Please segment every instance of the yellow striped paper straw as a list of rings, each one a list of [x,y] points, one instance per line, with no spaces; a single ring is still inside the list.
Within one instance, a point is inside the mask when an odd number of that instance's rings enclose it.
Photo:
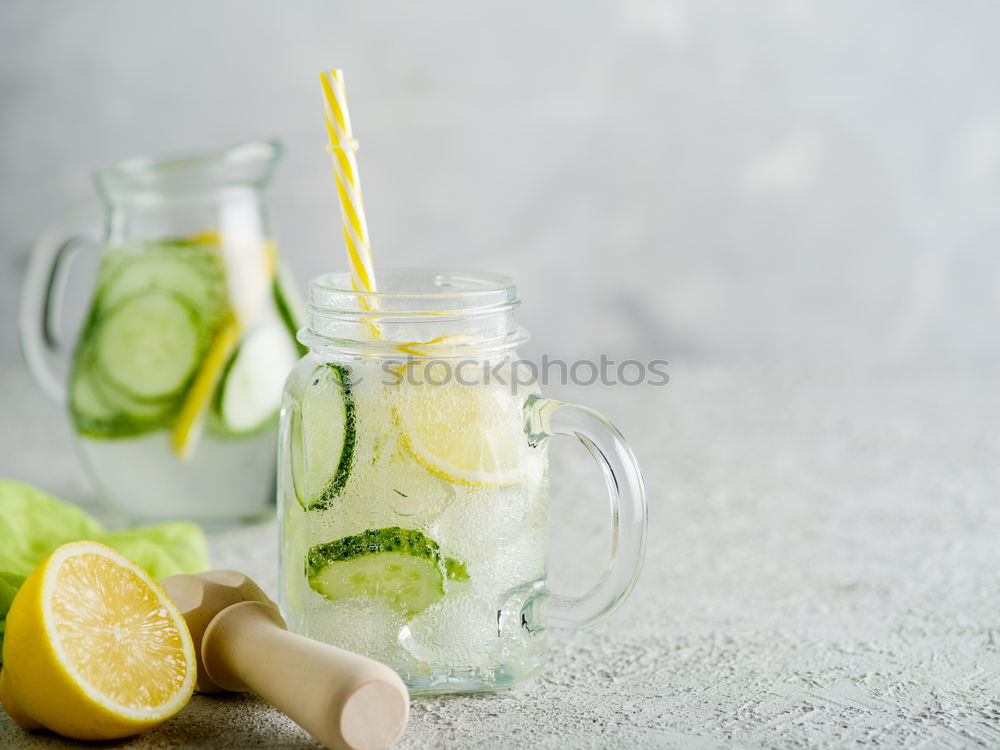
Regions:
[[[330,140],[328,150],[332,156],[341,208],[342,223],[348,254],[353,287],[356,291],[377,292],[368,233],[355,154],[358,147],[357,141],[353,138],[342,71],[338,69],[320,73],[326,113],[326,122]]]

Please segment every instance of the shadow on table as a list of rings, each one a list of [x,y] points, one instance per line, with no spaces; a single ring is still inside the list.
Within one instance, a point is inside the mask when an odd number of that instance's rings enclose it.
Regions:
[[[48,732],[24,732],[0,711],[0,747],[30,750],[37,748],[112,748],[116,750],[142,750],[167,747],[204,748],[237,747],[282,750],[315,749],[321,746],[289,718],[256,696],[248,694],[230,694],[218,696],[195,695],[190,702],[180,713],[157,728],[136,736],[113,742],[98,743],[69,740]]]

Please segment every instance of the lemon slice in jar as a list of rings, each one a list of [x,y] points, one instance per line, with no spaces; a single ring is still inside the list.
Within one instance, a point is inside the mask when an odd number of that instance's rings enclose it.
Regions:
[[[487,382],[487,369],[477,366],[456,370],[457,362],[438,359],[412,362],[400,370],[393,406],[393,419],[400,430],[402,443],[409,454],[433,475],[450,483],[476,488],[496,487],[515,484],[525,479],[527,473],[525,465],[527,444],[522,421],[521,399],[512,393],[509,385]]]

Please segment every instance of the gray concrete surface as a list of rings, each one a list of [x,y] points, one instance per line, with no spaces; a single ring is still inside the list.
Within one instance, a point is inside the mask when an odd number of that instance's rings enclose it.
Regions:
[[[586,389],[556,394],[594,405],[621,423],[645,467],[650,497],[650,536],[646,568],[633,596],[614,617],[588,631],[553,634],[551,664],[543,675],[527,686],[499,694],[417,699],[400,750],[431,748],[837,748],[850,746],[964,748],[1000,746],[1000,544],[1000,448],[998,371],[834,369],[809,373],[789,368],[679,366],[669,386],[659,389]],[[567,443],[553,445],[554,525],[551,554],[552,586],[569,588],[595,576],[606,558],[607,533],[598,480],[584,452]],[[166,748],[313,747],[301,730],[253,697],[195,698],[183,712],[154,732],[114,745],[122,749]],[[41,446],[56,429],[58,413],[45,411],[48,424],[21,418],[18,431],[5,424],[0,454],[14,461],[16,475],[69,496],[85,496],[71,457],[58,442],[47,454]],[[274,524],[267,524],[211,537],[214,564],[245,569],[274,589]],[[52,736],[23,734],[0,715],[0,748],[71,747]],[[9,403],[16,417],[26,406]]]

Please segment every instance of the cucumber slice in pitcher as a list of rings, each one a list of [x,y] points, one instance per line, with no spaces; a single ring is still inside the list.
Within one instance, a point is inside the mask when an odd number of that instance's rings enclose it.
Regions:
[[[176,406],[176,399],[170,399],[163,401],[140,401],[133,398],[99,377],[99,373],[95,373],[95,381],[94,386],[103,401],[111,407],[121,417],[125,418],[133,425],[133,429],[140,432],[166,427],[170,421]]]
[[[224,306],[225,284],[222,266],[213,246],[167,244],[146,247],[134,253],[127,254],[110,268],[101,293],[101,303],[106,309],[139,292],[162,291],[180,295],[205,318],[215,318]]]
[[[70,378],[68,393],[69,409],[77,432],[94,437],[116,437],[121,433],[130,434],[121,421],[118,413],[103,397],[96,382],[94,368],[79,361],[74,368]]]
[[[143,292],[124,299],[100,317],[92,331],[95,366],[110,386],[139,402],[164,401],[179,396],[186,387],[196,369],[204,347],[204,335],[196,312],[178,295],[165,292]]]
[[[297,497],[304,510],[328,509],[333,499],[342,492],[348,480],[353,462],[356,435],[355,408],[348,369],[336,364],[328,364],[317,368],[302,397],[301,408],[293,412],[291,430],[291,453],[292,475]]]
[[[380,599],[410,616],[419,614],[444,596],[445,564],[438,544],[419,531],[393,527],[368,530],[360,534],[313,546],[306,556],[306,572],[311,588],[332,601],[347,599]]]
[[[298,357],[292,341],[283,325],[275,322],[255,328],[246,334],[224,371],[216,393],[214,406],[224,431],[231,435],[253,434],[272,420],[280,409],[282,386]]]
[[[295,343],[299,356],[303,356],[308,351],[307,347],[297,340],[297,332],[306,325],[306,311],[301,295],[287,266],[279,258],[272,286],[275,306],[281,319]]]
[[[170,419],[172,402],[160,403],[149,403],[133,401],[116,389],[109,386],[102,374],[94,365],[91,348],[84,342],[75,360],[68,387],[69,409],[77,432],[91,437],[104,438],[118,438],[129,437],[159,428]]]

